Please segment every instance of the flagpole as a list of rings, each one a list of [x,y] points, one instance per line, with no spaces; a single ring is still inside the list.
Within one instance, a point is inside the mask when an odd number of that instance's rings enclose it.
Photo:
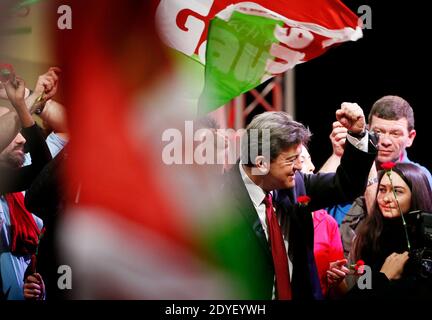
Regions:
[[[295,109],[295,73],[294,69],[290,69],[285,73],[284,78],[284,110],[288,113],[295,119],[296,114]]]

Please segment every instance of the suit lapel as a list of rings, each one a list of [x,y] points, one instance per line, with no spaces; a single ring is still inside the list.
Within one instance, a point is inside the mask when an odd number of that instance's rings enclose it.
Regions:
[[[261,223],[255,208],[244,184],[237,165],[231,172],[231,184],[234,190],[233,195],[235,202],[236,209],[241,212],[242,216],[246,219],[247,223],[256,237],[266,255],[272,259],[270,248]]]

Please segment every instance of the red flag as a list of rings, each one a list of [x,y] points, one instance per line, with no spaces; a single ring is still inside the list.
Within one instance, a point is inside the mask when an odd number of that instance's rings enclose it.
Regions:
[[[80,184],[78,192],[74,185],[69,185],[70,203],[61,234],[66,244],[72,266],[78,276],[79,285],[73,288],[77,298],[137,298],[141,299],[222,297],[212,276],[208,274],[200,255],[199,246],[193,240],[192,227],[186,213],[185,205],[172,192],[171,186],[178,177],[172,176],[165,180],[160,178],[167,173],[162,168],[160,149],[154,147],[160,140],[159,132],[149,130],[149,137],[138,137],[135,125],[141,123],[132,116],[137,109],[149,109],[155,107],[139,101],[160,90],[160,80],[170,69],[170,62],[157,35],[154,25],[154,7],[149,1],[113,1],[104,0],[91,2],[69,1],[73,14],[73,26],[71,30],[59,30],[56,35],[58,56],[62,62],[65,90],[65,102],[68,112],[70,136],[67,182],[79,180]],[[145,125],[158,125],[148,119],[144,120]],[[79,196],[78,205],[72,202]],[[173,94],[165,91],[164,95]]]
[[[339,0],[310,0],[306,1],[288,0],[256,0],[252,1],[234,0],[160,0],[157,12],[157,21],[159,29],[166,43],[172,47],[188,55],[197,54],[204,62],[205,43],[210,22],[213,18],[231,5],[246,6],[255,5],[258,11],[266,9],[289,20],[288,25],[297,27],[312,31],[323,38],[316,40],[335,39],[324,44],[324,48],[333,42],[341,42],[349,40],[355,40],[361,37],[360,23],[358,17]],[[319,54],[314,48],[310,48],[306,53],[308,60]]]
[[[354,41],[362,37],[359,18],[338,0],[319,0],[307,1],[285,0],[276,1],[264,0],[247,1],[235,0],[205,1],[161,0],[157,9],[157,18],[160,31],[167,45],[188,55],[197,58],[206,65],[204,90],[200,98],[200,111],[209,112],[228,102],[237,96],[252,89],[276,75],[284,72],[299,64],[310,60],[322,54],[333,45],[348,41]]]

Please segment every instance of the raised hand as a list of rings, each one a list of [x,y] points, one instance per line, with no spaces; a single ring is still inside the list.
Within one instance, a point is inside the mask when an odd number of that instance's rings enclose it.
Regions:
[[[20,119],[21,123],[24,128],[34,126],[34,121],[27,107],[24,99],[25,93],[25,85],[24,80],[18,77],[15,78],[15,83],[8,81],[3,84],[7,94],[8,98],[15,109]]]
[[[365,117],[363,111],[359,105],[355,103],[345,102],[341,104],[341,108],[336,111],[336,116],[337,120],[341,123],[343,127],[350,131],[354,134],[359,134],[365,131],[366,125]]]
[[[332,126],[333,126],[333,129],[329,137],[331,141],[333,150],[333,154],[337,155],[338,157],[342,157],[344,150],[346,140],[348,129],[343,126],[339,121],[335,121]]]
[[[32,94],[26,99],[26,103],[32,113],[39,109],[41,111],[44,107],[46,102],[52,98],[56,94],[58,87],[58,81],[59,79],[58,74],[62,71],[56,67],[51,67],[47,72],[39,76],[36,84]]]
[[[25,103],[24,101],[25,91],[25,85],[24,80],[18,77],[15,77],[15,80],[13,84],[12,81],[8,81],[4,83],[3,83],[7,96],[9,100],[15,108],[20,107],[23,103],[25,107]]]
[[[46,100],[50,99],[56,94],[57,90],[59,77],[58,77],[57,73],[60,73],[61,71],[59,68],[55,67],[51,67],[47,72],[43,74],[38,77],[38,80],[34,89],[34,92],[37,96],[44,95],[44,100]]]

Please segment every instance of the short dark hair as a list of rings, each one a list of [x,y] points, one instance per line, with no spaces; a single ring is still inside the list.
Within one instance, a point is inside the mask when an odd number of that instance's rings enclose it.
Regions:
[[[369,124],[371,124],[373,116],[387,120],[398,120],[402,118],[406,118],[408,123],[408,130],[414,129],[414,113],[412,108],[408,102],[404,99],[398,96],[387,95],[381,98],[374,103],[368,117]]]
[[[292,146],[300,144],[308,145],[311,135],[310,130],[302,124],[293,120],[289,113],[278,111],[276,112],[265,112],[254,117],[250,124],[247,126],[246,131],[247,139],[242,139],[241,152],[241,157],[243,164],[250,166],[254,166],[254,159],[251,158],[249,153],[252,147],[257,148],[258,155],[262,155],[263,152],[262,137],[263,130],[267,129],[270,133],[270,161],[275,160],[282,151]],[[255,130],[258,131],[258,139],[251,139],[251,130]]]

